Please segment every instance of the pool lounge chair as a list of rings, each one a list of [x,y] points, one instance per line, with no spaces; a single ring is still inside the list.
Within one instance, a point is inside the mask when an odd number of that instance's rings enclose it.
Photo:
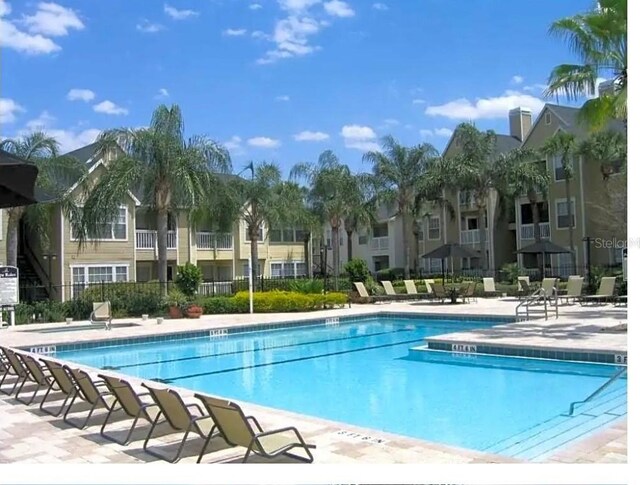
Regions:
[[[110,300],[103,302],[93,302],[93,311],[90,316],[90,320],[91,324],[104,325],[105,330],[111,330],[112,319],[111,306]]]
[[[374,303],[378,301],[389,301],[390,297],[387,295],[369,295],[368,291],[362,282],[353,282],[360,297],[365,300],[369,303]]]
[[[432,290],[430,294],[429,292],[424,293],[418,292],[417,288],[414,281],[412,280],[404,280],[405,287],[408,295],[412,295],[415,298],[431,298],[432,294]]]
[[[483,280],[483,288],[485,296],[495,296],[497,295],[497,291],[495,285],[495,281],[493,277],[484,277]]]
[[[541,284],[542,293],[544,297],[550,300],[558,296],[557,290],[557,286],[558,278],[554,277],[548,277],[544,278]]]
[[[460,296],[463,302],[469,302],[473,300],[477,302],[477,298],[475,295],[475,291],[477,284],[476,282],[469,282],[465,287],[461,288],[460,292]]]
[[[71,401],[64,415],[63,420],[67,423],[77,428],[82,429],[87,427],[90,419],[96,409],[100,408],[109,409],[112,405],[115,398],[111,395],[103,381],[99,381],[95,382],[87,372],[81,369],[72,368],[64,364],[63,368],[71,378],[74,383],[77,392],[73,394]],[[92,404],[89,412],[82,424],[77,424],[70,420],[69,415],[78,397],[87,403]]]
[[[44,358],[40,358],[41,362],[45,365],[52,379],[48,388],[40,404],[40,410],[52,416],[59,416],[64,410],[69,400],[77,393],[76,386],[62,364],[56,361]],[[65,397],[57,411],[54,412],[46,410],[44,406],[48,399],[52,390],[61,391]]]
[[[171,463],[177,462],[180,458],[189,434],[193,431],[205,440],[205,447],[212,437],[217,434],[215,422],[207,415],[197,403],[186,404],[180,395],[174,390],[153,388],[143,383],[142,385],[149,391],[152,398],[160,411],[154,420],[142,448],[151,455]],[[174,456],[170,458],[151,450],[148,445],[154,431],[162,418],[175,432],[185,432]],[[190,409],[196,409],[198,414],[194,414]]]
[[[391,299],[402,300],[411,299],[415,299],[416,297],[415,295],[405,294],[397,294],[391,282],[392,281],[385,280],[380,282],[384,289],[386,295]]]
[[[8,370],[3,377],[2,381],[0,381],[0,386],[4,382],[4,378],[11,374],[17,377],[10,391],[6,391],[2,390],[3,393],[10,395],[18,389],[16,396],[18,396],[22,388],[30,376],[29,372],[13,350],[7,347],[0,346],[0,351],[4,355],[5,359],[4,365],[6,366]]]
[[[34,383],[36,387],[31,397],[28,401],[23,401],[17,396],[21,393],[21,389],[16,393],[16,398],[29,406],[34,400],[38,392],[43,389],[48,389],[54,381],[50,374],[48,372],[32,355],[25,353],[16,353],[29,373],[29,377],[28,381]]]
[[[444,302],[449,296],[443,284],[435,283],[432,286],[433,291],[434,295],[433,298],[439,300],[441,301],[439,302]]]
[[[584,278],[580,276],[570,276],[568,280],[567,285],[566,293],[558,296],[559,301],[565,300],[567,305],[571,299],[574,304],[581,296]]]
[[[581,297],[579,301],[582,304],[592,303],[593,304],[601,303],[603,304],[614,299],[614,294],[616,279],[616,277],[602,277],[600,283],[599,287],[595,295],[586,295]]]
[[[128,381],[115,377],[100,374],[99,377],[104,381],[106,386],[112,394],[115,399],[109,410],[104,422],[99,433],[105,438],[124,446],[130,443],[132,435],[137,423],[141,418],[152,424],[160,411],[157,405],[153,401],[149,402],[144,402],[141,397],[150,396],[150,393],[140,393],[136,392]],[[124,440],[119,440],[105,433],[105,429],[111,416],[117,411],[123,411],[133,422]]]
[[[431,279],[425,279],[424,282],[426,286],[427,292],[432,298],[433,296],[433,284],[435,284],[435,280]]]
[[[240,446],[247,449],[243,459],[244,464],[252,452],[264,458],[274,458],[280,455],[285,455],[309,463],[313,462],[313,456],[310,450],[316,445],[307,444],[297,429],[293,426],[268,431],[264,431],[260,424],[254,417],[245,415],[240,406],[232,402],[195,393],[196,398],[200,399],[214,421],[222,438],[231,446]],[[295,449],[304,450],[306,456],[300,456],[289,452]],[[205,444],[198,459],[199,464],[210,439],[210,437]]]
[[[518,293],[519,299],[530,295],[533,293],[533,289],[531,288],[530,277],[528,276],[519,276],[517,280],[518,288]]]

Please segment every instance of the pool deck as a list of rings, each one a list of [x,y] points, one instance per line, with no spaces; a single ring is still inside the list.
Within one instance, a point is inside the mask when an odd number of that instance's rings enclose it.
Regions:
[[[508,299],[479,299],[477,303],[462,305],[443,305],[421,302],[413,302],[355,305],[349,308],[301,314],[211,315],[196,320],[166,320],[159,326],[155,320],[121,319],[113,323],[137,323],[136,327],[116,327],[108,332],[98,328],[72,329],[85,327],[89,322],[29,325],[0,330],[0,343],[15,347],[29,347],[164,334],[257,324],[360,315],[374,315],[380,312],[434,314],[470,317],[496,315],[513,316],[518,301]],[[99,426],[104,418],[104,411],[95,415],[87,429],[78,430],[67,425],[62,420],[42,413],[36,405],[26,406],[0,393],[0,441],[9,445],[0,447],[0,463],[125,463],[158,461],[142,450],[142,442],[148,428],[141,424],[130,446],[124,447],[106,440],[99,435]],[[424,441],[245,403],[240,403],[248,414],[254,414],[266,428],[296,425],[307,441],[318,446],[314,454],[316,463],[514,463],[514,459]],[[572,305],[560,308],[560,318],[510,323],[476,331],[460,332],[432,338],[440,341],[557,349],[585,350],[627,354],[627,333],[612,333],[607,330],[626,322],[626,309],[612,306],[586,307]],[[621,420],[560,450],[545,461],[553,463],[627,463],[627,429],[626,420]],[[219,441],[214,440],[203,462],[238,462],[242,460],[243,450],[228,448]],[[183,462],[194,463],[203,441],[193,437],[188,444]],[[162,447],[171,452],[180,435],[174,434],[161,437]],[[192,392],[177,388],[187,401],[193,401]],[[128,421],[114,424],[114,431],[127,428]],[[128,378],[136,385],[144,381]],[[279,462],[294,461],[283,457]],[[250,462],[264,461],[255,457]],[[32,330],[50,330],[45,333]]]

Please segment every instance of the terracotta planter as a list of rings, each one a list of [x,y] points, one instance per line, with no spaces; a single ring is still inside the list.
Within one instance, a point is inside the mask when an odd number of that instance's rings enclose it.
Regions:
[[[186,309],[184,313],[187,318],[198,318],[203,314],[203,310],[202,307],[195,305],[191,305]]]
[[[181,309],[177,306],[172,306],[170,307],[169,308],[169,314],[170,318],[174,319],[178,319],[183,317]]]

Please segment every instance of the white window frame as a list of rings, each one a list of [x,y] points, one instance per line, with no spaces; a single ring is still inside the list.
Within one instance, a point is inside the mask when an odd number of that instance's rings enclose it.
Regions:
[[[119,210],[125,209],[125,238],[123,239],[114,237],[114,228],[115,222],[111,221],[111,230],[112,238],[100,238],[96,239],[92,238],[87,239],[91,241],[106,242],[128,242],[129,238],[129,211],[128,206],[124,205],[120,205]],[[74,237],[74,224],[71,218],[69,222],[70,236],[70,241],[77,241],[78,239]]]
[[[557,230],[568,230],[570,226],[564,227],[560,227],[558,221],[560,216],[558,207],[560,203],[567,203],[566,197],[561,199],[556,199],[554,208],[555,212],[554,216],[555,220],[555,225]],[[571,202],[573,222],[572,227],[575,229],[577,225],[576,202],[575,197],[571,197]]]
[[[75,294],[76,290],[76,287],[82,285],[83,289],[85,289],[92,285],[100,284],[98,283],[89,283],[89,268],[106,267],[111,267],[111,280],[106,283],[114,283],[118,282],[116,279],[116,268],[121,267],[126,267],[126,279],[124,282],[130,282],[130,267],[129,263],[120,263],[106,262],[104,263],[80,264],[70,265],[70,282],[72,290],[72,295],[74,299],[77,295]],[[83,282],[79,283],[74,282],[74,269],[83,269]]]
[[[431,274],[435,274],[442,273],[443,271],[442,263],[442,259],[439,259],[429,258],[425,261],[427,261],[426,268],[428,273]],[[438,264],[433,264],[436,263]]]
[[[427,240],[431,241],[436,240],[440,240],[441,238],[441,219],[439,215],[428,216],[427,227],[426,236]],[[436,238],[432,238],[430,234],[431,230],[432,230],[431,223],[432,220],[437,220],[438,222],[438,237]]]
[[[245,243],[249,243],[251,242],[250,238],[248,234],[249,228],[247,223],[245,221],[244,228],[244,241]],[[262,237],[258,239],[257,243],[263,243],[265,240],[265,225],[263,222],[260,226],[260,232]]]
[[[303,276],[308,276],[306,273],[306,262],[303,260],[272,260],[269,267],[270,269],[270,273],[272,277],[292,278],[297,278]],[[292,275],[284,275],[284,264],[293,264],[294,274]],[[305,274],[298,274],[298,265],[300,264],[305,266]],[[273,270],[273,266],[278,265],[280,266],[278,275],[274,275]]]
[[[269,237],[270,243],[277,244],[290,244],[303,243],[305,239],[298,240],[296,236],[297,232],[303,230],[302,228],[293,226],[295,227],[278,228],[269,230]],[[284,241],[283,238],[285,229],[293,231],[293,241]],[[272,241],[272,235],[272,234],[277,233],[281,236],[279,241]]]
[[[358,233],[358,245],[367,245],[369,241],[369,236],[368,232],[363,233],[365,234]],[[364,242],[362,242],[363,240],[364,238]]]
[[[243,262],[243,277],[245,278],[249,278],[249,263],[247,262]],[[258,277],[262,277],[262,265],[259,261],[258,264]]]
[[[561,162],[562,157],[559,155],[552,155],[549,162],[553,175],[554,182],[565,182],[567,178],[557,178],[558,171],[562,169],[562,160]],[[576,162],[575,157],[573,158],[571,163],[575,168]],[[556,161],[560,165],[556,166]]]

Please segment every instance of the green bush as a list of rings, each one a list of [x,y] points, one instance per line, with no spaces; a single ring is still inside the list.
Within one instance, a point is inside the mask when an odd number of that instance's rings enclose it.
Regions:
[[[197,266],[187,262],[184,266],[179,266],[176,274],[175,284],[181,292],[189,298],[192,298],[196,293],[203,278],[201,269]]]
[[[518,276],[524,275],[524,271],[520,267],[519,263],[508,263],[503,265],[501,269],[503,278],[505,279],[507,283],[512,285],[517,283]]]
[[[370,272],[367,263],[362,259],[357,258],[347,262],[344,266],[344,270],[347,274],[351,282],[365,282],[370,275]]]
[[[21,303],[15,306],[15,319],[17,325],[31,323],[60,322],[64,321],[68,314],[68,309],[65,303],[54,301],[43,301],[31,303]],[[9,316],[7,311],[4,316],[6,322]]]
[[[291,282],[289,286],[289,290],[292,291],[307,294],[313,293],[316,294],[322,293],[324,286],[324,281],[317,279],[299,279]]]
[[[242,313],[248,312],[249,308],[248,302],[247,300],[246,308],[231,297],[221,296],[217,296],[215,297],[209,297],[198,300],[198,304],[203,307],[203,314],[219,314]]]
[[[139,316],[143,314],[153,315],[162,313],[165,304],[160,285],[149,283],[127,283],[123,282],[92,286],[84,290],[75,301],[67,302],[67,310],[68,316],[78,319],[87,319],[92,311],[92,303],[108,300],[111,302],[113,315],[132,316]]]
[[[400,268],[396,267],[397,268],[390,268],[381,270],[376,273],[377,281],[388,280],[392,281],[396,280],[404,279],[404,268]]]

